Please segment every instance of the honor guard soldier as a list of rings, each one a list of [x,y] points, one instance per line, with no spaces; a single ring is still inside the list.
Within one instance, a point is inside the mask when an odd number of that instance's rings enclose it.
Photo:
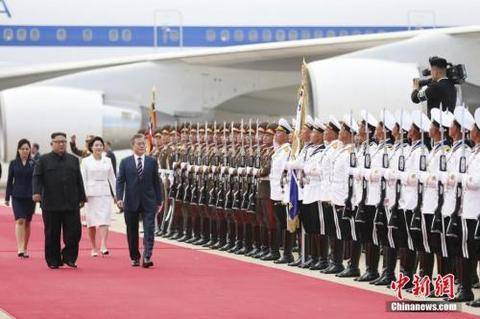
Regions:
[[[422,213],[423,214],[422,225],[424,253],[420,261],[420,268],[426,276],[432,277],[435,255],[437,260],[437,273],[443,276],[452,273],[447,260],[448,255],[446,243],[445,230],[446,226],[442,221],[441,211],[443,203],[443,190],[440,195],[439,188],[444,186],[439,184],[438,176],[446,163],[446,154],[450,151],[450,147],[446,138],[447,130],[451,126],[453,119],[453,114],[447,111],[442,112],[437,108],[431,109],[431,123],[429,133],[432,145],[432,149],[427,159],[427,168],[426,173],[420,174],[421,180],[424,186]],[[438,223],[434,220],[437,219],[441,228],[435,230],[434,223]]]
[[[475,124],[472,129],[470,137],[475,144],[470,157],[466,174],[463,181],[465,188],[463,214],[463,218],[465,221],[465,227],[468,231],[468,238],[464,235],[464,241],[466,241],[466,252],[468,253],[468,257],[464,264],[463,270],[467,273],[476,271],[476,261],[479,255],[480,225],[480,215],[478,209],[480,206],[480,108],[477,108],[475,112]],[[480,307],[480,298],[467,304],[473,307]]]
[[[303,169],[311,154],[311,149],[310,136],[313,128],[314,120],[310,115],[307,115],[303,126],[301,130],[300,136],[303,146],[295,160],[288,160],[286,168],[288,170],[292,170],[292,173],[296,174],[296,177],[299,182],[298,194],[298,198],[300,209],[300,221],[303,225],[301,212],[305,207],[302,205],[304,189],[304,173]],[[305,255],[304,258],[300,252],[299,257],[296,261],[289,264],[289,266],[298,266],[302,268],[309,268],[313,261],[311,254],[311,240],[310,236],[307,232],[304,237],[300,241],[304,248]],[[301,263],[303,259],[305,263]]]
[[[467,139],[468,135],[475,125],[475,119],[465,107],[457,106],[454,112],[454,120],[449,130],[449,134],[453,142],[452,148],[450,153],[447,157],[447,170],[446,174],[442,174],[442,181],[445,186],[445,202],[442,209],[442,213],[449,218],[446,231],[448,254],[456,266],[456,274],[459,278],[460,284],[458,291],[455,297],[448,301],[457,302],[463,302],[472,301],[474,297],[472,290],[472,281],[473,275],[472,262],[470,259],[471,254],[474,259],[478,258],[468,246],[468,232],[475,232],[471,213],[464,216],[465,210],[465,194],[466,196],[464,181],[469,160],[472,153],[471,149],[467,144]],[[478,208],[473,208],[476,213]],[[466,204],[467,209],[471,208]]]
[[[291,150],[291,146],[289,142],[289,136],[293,131],[292,126],[283,118],[278,121],[278,125],[276,128],[275,139],[276,149],[272,156],[271,165],[271,170],[269,175],[271,190],[270,197],[273,202],[276,222],[277,225],[276,230],[277,240],[279,243],[284,235],[284,249],[282,257],[274,262],[276,263],[285,264],[293,261],[292,247],[293,245],[294,235],[287,230],[287,206],[282,202],[284,198],[285,186],[284,173]]]
[[[379,151],[377,144],[375,142],[374,133],[378,125],[378,121],[373,115],[368,112],[363,110],[361,114],[362,121],[359,130],[359,136],[363,142],[358,153],[358,161],[356,178],[357,182],[355,190],[356,209],[355,220],[357,232],[357,241],[352,241],[351,252],[352,257],[358,260],[360,245],[363,245],[366,255],[365,261],[366,267],[366,272],[354,280],[361,281],[371,281],[378,278],[379,248],[373,244],[373,228],[376,205],[378,204],[380,191],[378,185],[374,183],[372,188],[370,180],[373,159],[375,158],[377,167],[382,159],[378,157]]]
[[[325,148],[324,139],[324,132],[326,128],[320,119],[315,119],[310,137],[311,150],[309,158],[305,163],[303,170],[304,174],[303,179],[304,188],[303,193],[303,209],[300,210],[300,218],[306,233],[311,237],[310,248],[311,250],[312,262],[309,268],[312,270],[321,270],[328,267],[328,239],[325,234],[325,223],[319,194],[322,192],[320,174],[320,168],[321,160],[324,155]]]
[[[338,134],[342,126],[334,116],[330,116],[324,135],[324,139],[326,147],[320,165],[321,177],[321,187],[322,191],[319,195],[323,211],[323,216],[325,220],[325,232],[328,237],[330,253],[329,254],[329,266],[321,270],[320,272],[328,274],[337,274],[344,270],[343,261],[343,254],[344,250],[343,241],[339,240],[337,234],[340,234],[340,225],[332,206],[331,201],[331,185],[333,169],[333,161],[338,151],[342,148],[342,144],[338,139]]]

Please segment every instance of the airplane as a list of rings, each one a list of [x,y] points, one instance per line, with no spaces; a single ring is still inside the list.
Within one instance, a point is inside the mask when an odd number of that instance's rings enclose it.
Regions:
[[[111,141],[117,148],[128,147],[128,138],[147,123],[152,87],[156,88],[156,105],[161,123],[183,120],[239,118],[247,116],[270,118],[294,113],[296,93],[301,80],[300,68],[303,59],[307,60],[310,98],[309,112],[315,115],[335,114],[340,116],[352,109],[377,111],[383,108],[417,108],[410,101],[412,78],[419,76],[419,70],[427,66],[429,55],[445,56],[450,62],[466,64],[468,75],[467,82],[461,86],[461,99],[472,106],[479,101],[480,67],[476,54],[479,50],[480,24],[475,12],[480,12],[480,2],[461,0],[454,3],[443,0],[390,0],[285,1],[261,0],[251,3],[237,1],[139,0],[95,0],[46,1],[0,0],[0,155],[0,162],[14,158],[17,139],[27,137],[40,144],[42,149],[48,148],[50,132],[59,130],[82,137],[88,134],[98,134]]]

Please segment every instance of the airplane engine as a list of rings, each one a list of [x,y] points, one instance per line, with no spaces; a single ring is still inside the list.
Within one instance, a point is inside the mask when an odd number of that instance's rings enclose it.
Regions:
[[[103,95],[101,91],[97,91],[46,86],[30,86],[6,90],[0,93],[0,161],[8,161],[15,158],[17,143],[21,138],[27,138],[33,143],[39,143],[41,153],[47,153],[50,148],[50,132],[61,131],[67,133],[68,138],[75,133],[77,137],[78,148],[83,148],[85,138],[88,134],[101,135],[105,141],[111,141],[115,148],[128,147],[130,138],[142,125],[142,108],[138,107],[105,105],[103,101]]]
[[[341,119],[344,114],[353,110],[356,115],[360,110],[365,109],[376,115],[384,108],[391,110],[403,108],[410,111],[420,106],[411,102],[410,96],[412,89],[412,79],[419,76],[419,70],[415,64],[407,63],[400,63],[389,61],[373,59],[349,58],[334,58],[308,63],[308,69],[310,77],[312,95],[313,111],[316,116],[324,117],[332,114]]]

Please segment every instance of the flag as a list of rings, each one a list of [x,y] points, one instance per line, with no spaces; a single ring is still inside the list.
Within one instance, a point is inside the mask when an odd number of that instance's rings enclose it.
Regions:
[[[305,60],[302,61],[302,83],[299,89],[298,96],[298,100],[296,110],[296,117],[295,126],[293,134],[291,151],[289,160],[294,160],[297,158],[302,147],[302,143],[300,139],[301,130],[305,121],[305,110],[308,100],[308,81],[307,66]],[[290,232],[295,232],[299,225],[298,214],[299,216],[299,182],[295,170],[289,170],[287,174],[289,181],[289,193],[287,211],[288,209],[287,227]]]
[[[156,116],[155,101],[156,97],[155,92],[155,87],[153,87],[152,90],[152,99],[151,106],[149,112],[149,119],[148,128],[146,134],[146,150],[147,154],[150,154],[153,150],[155,145],[155,141],[154,136],[156,129],[156,125],[157,121]]]

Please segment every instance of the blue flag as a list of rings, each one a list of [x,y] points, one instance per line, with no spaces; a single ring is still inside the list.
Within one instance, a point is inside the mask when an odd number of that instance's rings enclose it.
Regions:
[[[291,174],[289,189],[290,189],[289,198],[289,203],[290,203],[288,212],[291,220],[295,219],[295,217],[297,217],[299,213],[299,195],[297,181],[296,175],[293,170],[289,173]]]

